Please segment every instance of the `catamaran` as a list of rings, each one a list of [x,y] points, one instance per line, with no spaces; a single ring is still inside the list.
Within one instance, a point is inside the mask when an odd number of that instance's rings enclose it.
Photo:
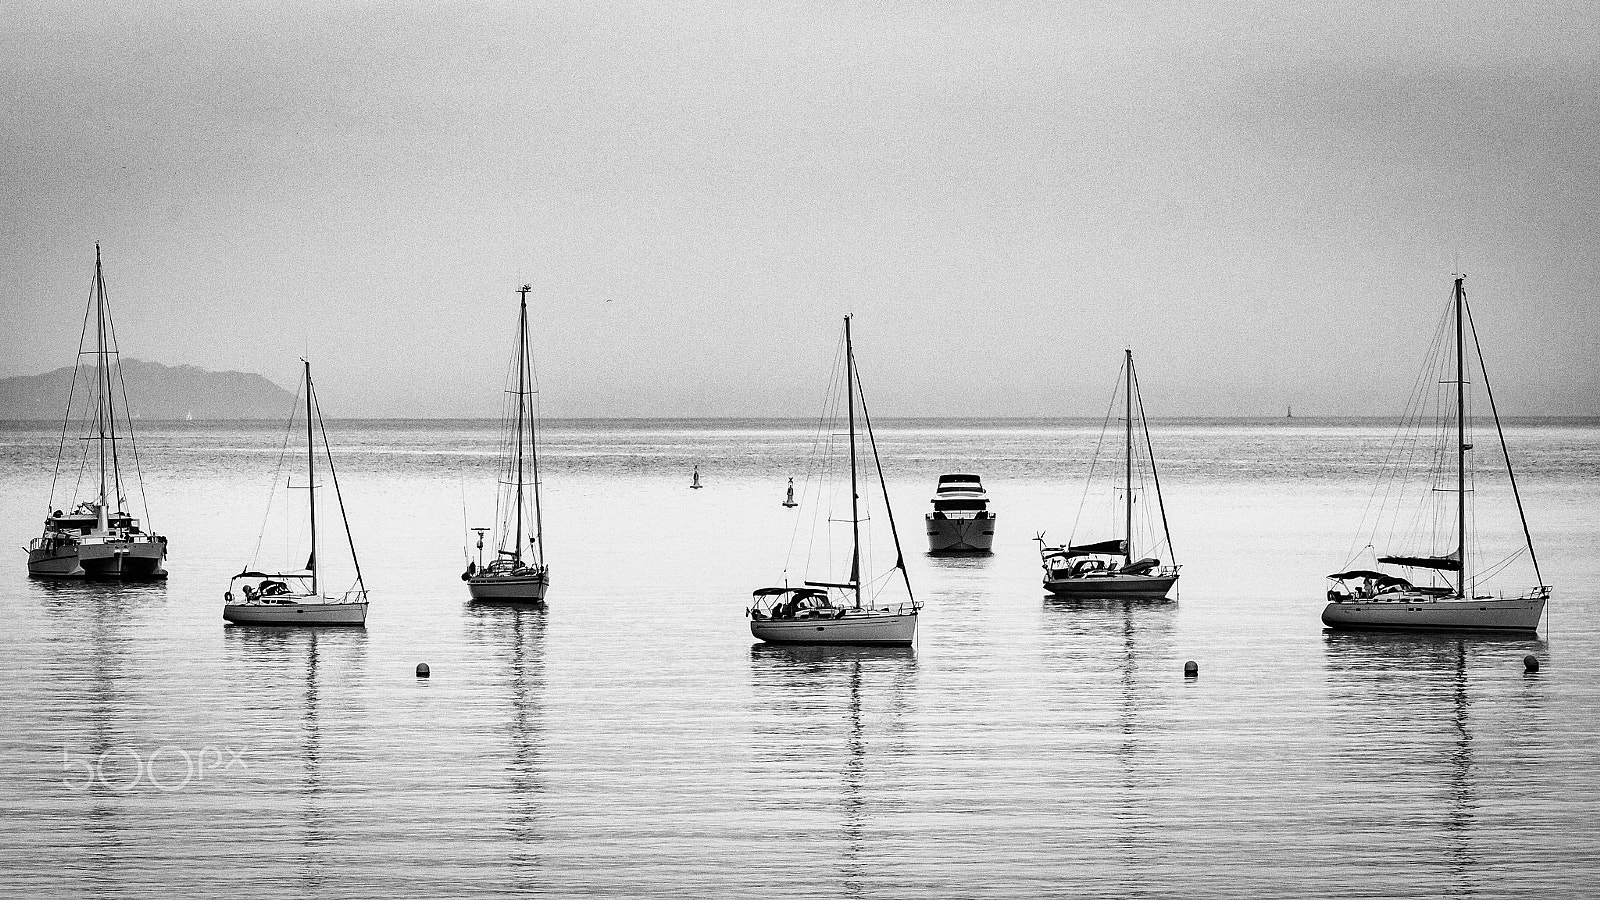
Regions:
[[[842,389],[848,437],[846,447],[838,447],[834,427],[840,404],[832,397],[813,454],[813,463],[848,462],[848,519],[842,498],[824,496],[828,486],[842,486],[843,478],[830,479],[824,470],[806,479],[807,488],[815,488],[816,497],[806,501],[815,516],[801,566],[801,584],[761,588],[753,592],[753,603],[747,610],[753,637],[770,643],[908,645],[914,641],[921,604],[914,598],[899,540],[853,352],[850,316],[845,316],[842,353]],[[856,409],[857,401],[877,476],[876,481],[895,554],[893,564],[874,576],[870,553],[864,554],[863,524],[870,522],[862,498],[873,483],[861,484]],[[843,578],[828,575],[812,581],[805,572],[814,563],[822,567],[834,558],[834,527],[849,524],[848,554],[849,570]],[[797,527],[790,557],[794,558],[801,534]]]
[[[305,397],[306,435],[306,493],[308,500],[310,545],[305,568],[274,572],[257,567],[255,561],[231,579],[224,597],[223,619],[234,624],[303,626],[322,625],[363,626],[368,608],[368,595],[362,577],[320,411],[308,361],[302,360],[304,367],[302,385]],[[353,585],[341,593],[325,593],[326,582],[318,553],[318,536],[316,464],[318,431],[338,505],[354,571]],[[256,557],[260,556],[261,540],[257,541]],[[284,449],[287,455],[290,442],[285,438]],[[292,478],[285,484],[293,489]]]
[[[1128,349],[1112,400],[1112,409],[1120,392],[1124,403],[1121,480],[1114,492],[1120,514],[1109,530],[1120,530],[1122,535],[1083,544],[1074,543],[1079,522],[1075,522],[1072,537],[1064,546],[1047,546],[1043,533],[1037,536],[1044,570],[1044,587],[1053,594],[1066,597],[1087,598],[1164,599],[1179,579],[1179,564],[1164,564],[1159,554],[1174,555],[1154,456],[1132,354]],[[1085,483],[1084,503],[1080,504],[1080,520],[1095,485],[1095,470],[1099,455],[1098,448]],[[1156,503],[1152,511],[1144,482],[1145,462]],[[1112,419],[1109,412],[1102,429],[1102,441]]]
[[[1467,631],[1537,631],[1552,589],[1542,578],[1464,288],[1465,276],[1454,278],[1451,306],[1442,321],[1376,492],[1378,512],[1360,532],[1368,541],[1332,576],[1322,620],[1328,628]],[[1475,499],[1481,483],[1474,468],[1470,378],[1480,374],[1505,462],[1507,483],[1520,520],[1522,540],[1499,559],[1477,543],[1474,527],[1481,517]],[[1535,585],[1509,595],[1495,589],[1497,576],[1506,581],[1525,554]],[[1428,479],[1415,479],[1411,459],[1419,452],[1431,465]],[[1470,334],[1478,368],[1468,370],[1466,337]],[[1377,540],[1399,544],[1380,556],[1375,548]],[[1377,566],[1398,567],[1405,575],[1384,571]],[[1368,554],[1375,558],[1368,565],[1355,565]],[[1403,522],[1420,523],[1409,529]]]
[[[527,297],[532,285],[523,285],[518,291],[520,298],[518,335],[506,391],[505,435],[496,507],[497,529],[478,529],[479,560],[470,563],[462,575],[473,601],[543,603],[549,586],[549,570],[544,553],[537,434],[539,421],[534,397],[537,393],[529,336]],[[499,541],[494,558],[486,563],[482,559],[483,533],[495,530]]]
[[[28,575],[43,578],[72,578],[148,580],[166,579],[167,538],[141,528],[141,520],[127,511],[129,485],[123,479],[124,454],[132,462],[145,522],[150,517],[116,341],[98,243],[91,296],[79,345],[54,472],[43,534],[30,543],[27,554]],[[56,508],[56,496],[67,455],[67,431],[79,423],[86,433],[77,467],[79,477],[67,509]],[[92,409],[79,409],[76,424],[73,406],[82,378],[92,374]],[[88,471],[92,452],[98,478],[86,497],[83,475]],[[93,351],[85,350],[91,317],[95,333]],[[92,367],[85,365],[86,356],[94,359]]]

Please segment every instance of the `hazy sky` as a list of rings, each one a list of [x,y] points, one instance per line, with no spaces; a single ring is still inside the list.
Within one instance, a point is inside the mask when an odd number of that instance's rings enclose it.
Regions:
[[[100,240],[125,353],[160,362],[259,372],[292,389],[299,355],[310,353],[331,416],[495,415],[520,283],[531,283],[546,416],[815,415],[843,312],[855,311],[858,353],[875,415],[1099,415],[1125,345],[1134,347],[1151,415],[1388,414],[1398,413],[1457,268],[1464,270],[1504,412],[1600,415],[1600,4],[1588,3],[770,3],[0,3],[0,375],[31,374],[70,364]]]

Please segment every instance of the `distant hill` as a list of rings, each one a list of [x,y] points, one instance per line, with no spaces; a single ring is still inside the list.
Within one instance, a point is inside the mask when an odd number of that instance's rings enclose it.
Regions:
[[[192,414],[195,420],[282,418],[292,405],[295,396],[261,375],[234,371],[216,372],[189,365],[172,367],[130,358],[124,360],[122,368],[131,415],[146,419],[183,419]],[[0,378],[0,419],[62,419],[74,368],[66,367],[39,375]],[[73,400],[75,409],[81,408],[82,396]]]

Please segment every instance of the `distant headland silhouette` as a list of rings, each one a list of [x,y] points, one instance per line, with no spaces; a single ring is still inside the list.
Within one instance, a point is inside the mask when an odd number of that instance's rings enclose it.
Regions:
[[[123,360],[122,369],[131,415],[144,419],[281,419],[293,403],[294,395],[259,374],[231,371],[217,372],[189,365],[171,366],[129,358]],[[0,420],[60,420],[64,414],[73,368],[68,366],[38,375],[0,378]],[[81,397],[73,400],[75,408],[81,403]]]

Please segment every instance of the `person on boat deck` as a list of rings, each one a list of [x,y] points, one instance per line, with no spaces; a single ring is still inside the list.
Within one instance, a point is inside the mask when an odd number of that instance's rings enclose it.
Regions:
[[[247,601],[254,601],[257,597],[257,591],[250,585],[247,584],[243,586],[243,592],[244,596]]]

